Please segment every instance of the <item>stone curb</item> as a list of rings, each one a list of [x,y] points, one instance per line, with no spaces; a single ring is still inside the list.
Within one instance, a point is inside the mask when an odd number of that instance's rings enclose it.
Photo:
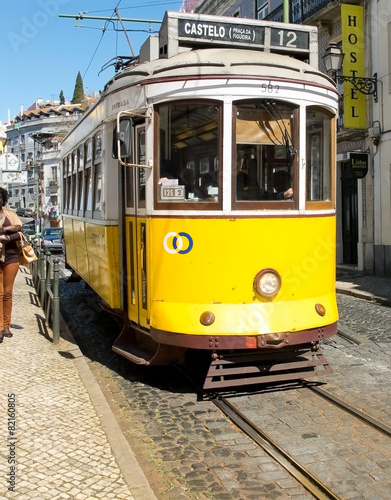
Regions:
[[[89,367],[87,360],[83,355],[76,343],[67,325],[61,316],[60,321],[60,329],[61,337],[67,344],[67,350],[72,355],[74,363],[77,368],[81,379],[86,388],[108,440],[118,465],[129,488],[135,500],[158,500],[155,495],[138,463],[136,458],[121,430],[111,409],[105,397]]]
[[[387,298],[383,297],[377,296],[369,292],[355,290],[348,287],[343,287],[337,286],[336,290],[338,294],[339,293],[370,301],[389,307],[391,307],[391,300]]]

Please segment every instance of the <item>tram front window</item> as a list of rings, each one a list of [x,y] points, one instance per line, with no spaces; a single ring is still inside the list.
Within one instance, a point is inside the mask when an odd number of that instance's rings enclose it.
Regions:
[[[220,188],[219,159],[220,155],[219,136],[221,117],[220,105],[214,103],[197,101],[193,103],[178,103],[159,106],[158,111],[159,135],[159,176],[157,180],[158,191],[157,198],[160,202],[186,203],[187,208],[191,208],[194,202],[220,202]]]
[[[245,201],[277,201],[288,200],[292,201],[294,196],[294,174],[296,162],[297,124],[297,108],[291,104],[283,102],[267,100],[238,103],[236,109],[235,133],[236,143],[236,156],[233,171],[234,201],[238,202]],[[290,208],[287,204],[286,208]]]
[[[306,136],[307,150],[306,201],[328,201],[332,200],[332,151],[333,143],[332,139],[333,135],[333,119],[332,115],[324,110],[310,106],[307,110],[306,123]]]

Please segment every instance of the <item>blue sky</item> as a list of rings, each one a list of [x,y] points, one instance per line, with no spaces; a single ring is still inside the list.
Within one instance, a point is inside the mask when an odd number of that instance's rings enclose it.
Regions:
[[[17,0],[3,4],[0,19],[0,33],[2,61],[0,73],[0,122],[7,122],[9,109],[11,119],[19,113],[22,105],[25,111],[37,98],[48,99],[58,99],[62,89],[66,100],[71,100],[78,71],[82,74],[85,91],[91,93],[101,90],[109,79],[115,74],[112,66],[98,75],[102,68],[111,58],[132,54],[123,31],[114,31],[121,28],[117,21],[108,23],[102,20],[81,20],[76,28],[76,19],[60,18],[58,14],[77,14],[81,12],[94,16],[112,16],[117,6],[121,18],[162,20],[165,10],[179,11],[183,0]],[[149,28],[156,32],[161,25],[137,22],[125,22],[132,48],[135,54],[139,54],[139,48],[148,36]]]

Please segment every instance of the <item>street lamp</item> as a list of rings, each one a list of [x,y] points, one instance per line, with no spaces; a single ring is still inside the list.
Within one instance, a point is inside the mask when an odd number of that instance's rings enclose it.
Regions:
[[[329,47],[327,48],[323,57],[324,62],[327,73],[330,74],[335,82],[341,84],[344,82],[350,82],[354,89],[366,95],[374,95],[374,100],[376,103],[378,99],[377,90],[377,73],[373,74],[373,78],[359,77],[354,75],[352,76],[347,76],[339,74],[342,68],[344,55],[341,48],[335,43],[330,43]]]

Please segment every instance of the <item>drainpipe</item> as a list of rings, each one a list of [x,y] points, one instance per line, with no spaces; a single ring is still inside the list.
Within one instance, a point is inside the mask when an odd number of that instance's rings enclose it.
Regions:
[[[287,0],[283,0],[283,22],[285,23],[289,23],[289,1]]]

